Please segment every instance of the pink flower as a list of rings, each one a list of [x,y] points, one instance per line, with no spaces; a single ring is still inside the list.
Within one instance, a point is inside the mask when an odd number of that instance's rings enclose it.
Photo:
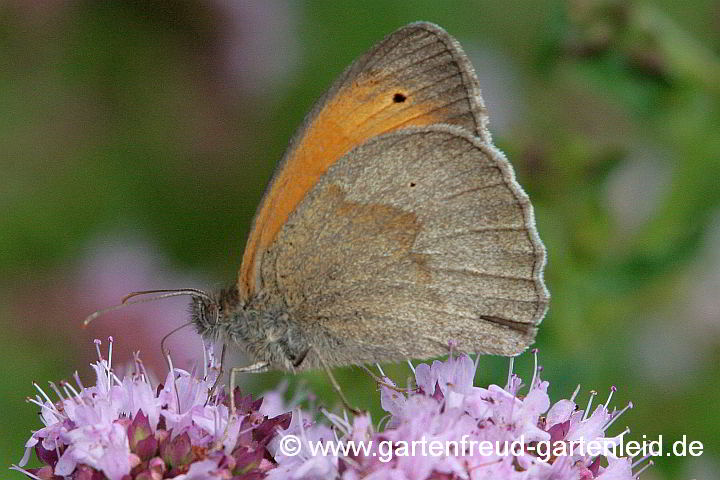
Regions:
[[[634,480],[631,462],[628,458],[592,457],[583,451],[559,456],[543,455],[539,448],[545,443],[552,445],[569,445],[576,440],[603,440],[613,421],[629,407],[619,411],[607,409],[611,399],[591,410],[594,392],[585,410],[580,410],[575,402],[575,395],[552,405],[548,394],[549,382],[540,379],[541,369],[538,365],[524,395],[522,381],[511,371],[505,388],[493,384],[484,389],[473,385],[476,366],[468,356],[451,356],[445,361],[434,361],[431,365],[421,364],[414,368],[416,388],[402,390],[386,377],[380,385],[380,401],[389,416],[384,431],[373,431],[369,416],[357,416],[353,421],[330,414],[328,418],[335,427],[337,438],[315,432],[324,432],[322,424],[307,422],[302,433],[304,442],[315,439],[347,446],[353,442],[372,441],[372,448],[365,452],[340,451],[320,458],[305,454],[305,444],[297,456],[285,456],[274,450],[278,468],[269,474],[273,478],[291,478],[297,480],[313,480],[318,478],[417,480],[428,479],[450,480],[459,479],[488,480],[535,479]],[[434,454],[428,449],[413,453],[401,452],[400,445],[428,445],[432,442],[456,447]],[[470,441],[492,443],[500,448],[489,452],[469,451]],[[606,440],[616,444],[627,431]],[[395,451],[382,451],[382,442],[394,446]],[[300,431],[295,422],[285,434]]]
[[[275,480],[296,479],[311,479],[315,480],[336,478],[339,460],[336,456],[319,454],[312,455],[310,446],[310,442],[320,442],[333,441],[335,437],[331,429],[325,425],[311,421],[309,417],[300,410],[295,410],[292,420],[288,428],[280,432],[270,445],[269,449],[278,463],[278,467],[268,472],[268,478]],[[293,435],[299,439],[301,445],[299,454],[294,456],[284,454],[278,445],[282,437],[288,435]]]
[[[647,466],[633,472],[639,461],[616,457],[611,450],[599,456],[582,448],[558,452],[557,447],[569,447],[578,442],[602,441],[611,446],[618,444],[627,430],[613,437],[607,435],[611,426],[632,404],[618,411],[609,409],[615,386],[606,401],[593,408],[594,391],[583,410],[576,403],[577,390],[571,397],[552,404],[548,395],[549,383],[541,379],[535,351],[535,372],[526,389],[511,367],[506,386],[490,385],[486,388],[473,386],[476,364],[465,354],[414,367],[415,386],[400,390],[387,376],[380,381],[380,403],[389,414],[383,430],[375,429],[369,415],[341,416],[323,410],[327,421],[317,421],[318,414],[290,407],[283,399],[284,387],[267,394],[268,402],[237,394],[233,410],[224,391],[212,392],[219,370],[211,351],[203,375],[172,368],[163,385],[152,386],[137,355],[134,372],[120,379],[111,368],[112,340],[107,361],[98,351],[99,360],[93,365],[96,375],[95,386],[85,387],[77,380],[78,388],[65,383],[52,387],[59,400],[54,403],[42,389],[32,402],[39,406],[44,427],[31,434],[21,466],[25,466],[32,448],[44,466],[36,470],[14,467],[32,478],[47,479],[57,476],[91,479],[98,475],[114,480],[207,479],[342,480],[379,479],[402,480],[543,480],[634,480]],[[287,439],[297,442],[294,452],[284,448]]]
[[[69,430],[62,435],[62,443],[68,446],[57,463],[54,470],[55,475],[64,476],[72,474],[75,470],[78,464],[84,464],[102,472],[111,480],[119,480],[130,471],[130,460],[131,454],[126,430],[121,424],[109,422],[111,423],[99,423]]]
[[[269,418],[259,412],[262,400],[255,401],[236,390],[235,406],[236,416],[231,415],[228,396],[221,392],[215,395],[213,388],[219,370],[211,350],[205,372],[202,376],[172,368],[163,385],[152,386],[139,358],[135,356],[135,371],[120,380],[111,367],[112,343],[110,338],[109,358],[104,360],[98,347],[98,361],[92,365],[96,375],[95,386],[83,387],[76,374],[77,388],[67,383],[52,387],[59,400],[54,402],[37,386],[39,394],[30,401],[40,407],[44,428],[34,432],[26,444],[26,453],[16,469],[33,478],[50,478],[54,476],[95,479],[97,475],[113,480],[150,480],[166,478],[189,480],[230,478],[235,475],[246,475],[256,479],[275,466],[266,447],[277,431],[290,425],[290,413]],[[23,470],[33,448],[44,468]]]

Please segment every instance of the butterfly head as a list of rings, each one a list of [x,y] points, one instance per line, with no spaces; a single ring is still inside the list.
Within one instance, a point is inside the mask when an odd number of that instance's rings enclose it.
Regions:
[[[232,312],[236,310],[239,303],[238,294],[236,288],[228,288],[213,294],[193,295],[190,308],[191,310],[191,321],[195,326],[199,334],[208,339],[217,340],[226,335],[232,321]]]

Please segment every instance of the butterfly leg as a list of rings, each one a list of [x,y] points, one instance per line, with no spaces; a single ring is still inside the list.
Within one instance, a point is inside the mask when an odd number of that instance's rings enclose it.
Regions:
[[[269,362],[256,362],[258,363],[243,367],[233,367],[230,371],[230,399],[231,417],[234,417],[236,412],[235,400],[234,396],[236,384],[235,380],[235,376],[240,373],[261,373],[269,370]]]
[[[316,352],[316,354],[325,371],[329,378],[334,389],[340,398],[344,406],[349,410],[355,415],[360,415],[364,414],[364,412],[352,406],[347,399],[344,394],[334,376],[330,368],[327,364],[318,350],[313,346],[309,347]]]
[[[216,394],[218,386],[223,377],[224,369],[225,356],[227,344],[223,342],[223,345],[220,358],[219,371],[216,379],[208,393],[208,402],[212,396]]]
[[[360,368],[364,370],[376,383],[378,387],[383,386],[392,390],[405,394],[417,391],[417,388],[404,388],[398,387],[384,380],[383,378],[379,377],[364,365],[360,365]]]
[[[231,424],[236,418],[236,410],[234,398],[234,392],[236,384],[235,379],[235,375],[238,373],[260,373],[269,370],[269,363],[265,362],[260,362],[244,367],[233,367],[230,371],[230,414],[222,438],[216,441],[213,446],[213,452],[223,448],[223,444],[229,434],[229,429]]]

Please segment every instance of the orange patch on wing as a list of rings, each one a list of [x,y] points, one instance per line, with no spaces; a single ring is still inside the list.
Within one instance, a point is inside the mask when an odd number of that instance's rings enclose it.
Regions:
[[[354,84],[343,87],[337,93],[315,117],[303,136],[292,149],[284,166],[275,179],[259,210],[243,256],[238,285],[241,295],[248,299],[256,290],[256,274],[258,261],[262,254],[272,243],[292,212],[327,170],[346,153],[375,136],[411,126],[423,126],[443,122],[449,115],[434,102],[414,103],[412,97],[406,94],[403,88],[392,88],[368,83],[362,85]]]

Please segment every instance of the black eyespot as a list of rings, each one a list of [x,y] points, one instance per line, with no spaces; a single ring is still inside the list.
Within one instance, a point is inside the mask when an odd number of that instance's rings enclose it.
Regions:
[[[407,99],[406,95],[405,95],[401,93],[395,93],[393,97],[393,102],[398,103],[402,103]]]
[[[416,185],[416,183],[414,182],[412,182],[408,185],[411,187],[415,187]]]

